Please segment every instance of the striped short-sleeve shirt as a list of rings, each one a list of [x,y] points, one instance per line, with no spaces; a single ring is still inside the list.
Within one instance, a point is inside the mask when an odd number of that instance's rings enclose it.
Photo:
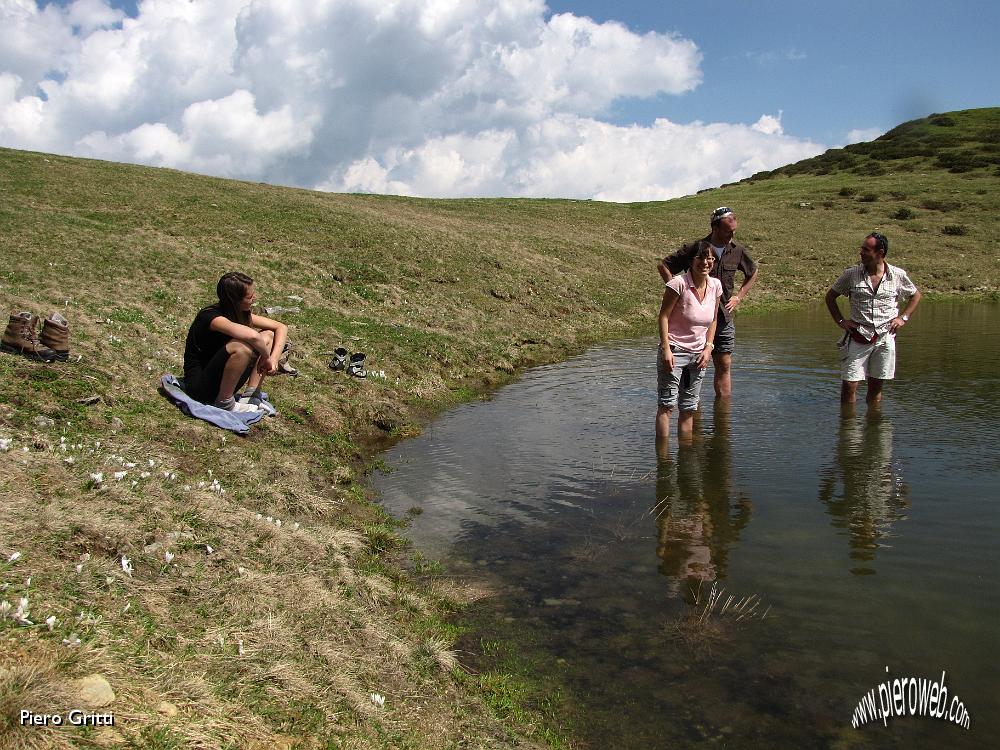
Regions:
[[[848,297],[851,307],[851,320],[859,324],[859,333],[869,339],[876,334],[881,335],[887,332],[891,321],[899,315],[899,300],[913,295],[918,289],[903,269],[885,263],[885,273],[877,289],[873,289],[864,266],[860,263],[845,270],[833,285],[833,290],[839,294]]]

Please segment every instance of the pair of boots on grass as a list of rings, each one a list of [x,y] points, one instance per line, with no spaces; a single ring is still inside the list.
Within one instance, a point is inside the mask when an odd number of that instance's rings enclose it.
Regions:
[[[7,327],[3,335],[0,350],[7,353],[18,354],[34,361],[51,362],[56,360],[67,361],[69,356],[69,322],[61,315],[55,312],[43,320],[40,337],[38,333],[39,318],[28,311],[11,312]]]

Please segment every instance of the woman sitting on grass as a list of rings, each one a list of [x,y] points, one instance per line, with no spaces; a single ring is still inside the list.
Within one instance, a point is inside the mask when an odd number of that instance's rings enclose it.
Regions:
[[[656,418],[656,436],[659,441],[668,438],[671,413],[679,405],[678,436],[689,436],[692,431],[694,414],[698,407],[701,387],[705,371],[710,360],[717,323],[718,302],[722,294],[721,281],[710,276],[716,259],[710,244],[704,241],[692,260],[690,272],[671,278],[664,292],[659,315],[660,345],[658,356],[658,408]]]
[[[277,372],[279,359],[287,337],[287,326],[280,322],[251,313],[256,297],[253,279],[243,273],[231,272],[222,276],[217,285],[218,303],[200,310],[190,328],[186,340],[184,360],[185,391],[194,399],[229,411],[256,411],[262,399],[260,388],[263,377]],[[235,395],[245,383],[248,389],[240,398]]]

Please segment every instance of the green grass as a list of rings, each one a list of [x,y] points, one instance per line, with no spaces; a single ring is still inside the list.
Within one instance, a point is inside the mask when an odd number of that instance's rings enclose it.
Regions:
[[[321,193],[230,181],[164,170],[0,149],[0,298],[9,309],[62,313],[71,321],[71,362],[44,366],[0,355],[0,437],[13,443],[0,457],[0,555],[24,553],[0,578],[18,595],[30,575],[33,615],[59,618],[54,633],[0,623],[0,705],[13,706],[25,695],[47,695],[68,678],[99,670],[120,690],[119,710],[133,718],[115,728],[132,746],[238,746],[258,740],[278,748],[297,720],[309,728],[308,747],[509,747],[522,735],[555,747],[573,747],[572,726],[563,721],[568,698],[535,662],[520,665],[503,650],[470,656],[482,670],[474,676],[448,667],[447,648],[464,634],[460,621],[476,599],[435,563],[404,549],[397,524],[373,502],[364,479],[379,449],[420,429],[440,408],[479,397],[530,365],[565,357],[596,341],[653,333],[661,289],[655,261],[682,243],[706,234],[714,206],[733,205],[741,221],[739,236],[760,263],[761,277],[741,315],[817,301],[845,266],[854,264],[860,239],[875,228],[890,236],[891,255],[931,297],[998,297],[997,166],[1000,109],[950,113],[903,125],[870,144],[858,144],[734,184],[671,201],[621,205],[589,201],[485,199],[451,201]],[[300,307],[287,317],[301,375],[265,385],[282,412],[241,439],[182,416],[155,391],[159,374],[180,371],[184,337],[196,309],[213,301],[217,277],[236,268],[256,277],[262,304]],[[369,380],[358,382],[325,366],[336,346],[368,353]],[[155,710],[158,700],[186,701],[190,709],[169,720]],[[137,464],[126,480],[109,478],[127,463]],[[386,708],[373,708],[370,691],[386,694]],[[83,644],[74,651],[61,643],[75,631]],[[131,578],[119,566],[124,554],[136,565]],[[55,420],[51,427],[35,426],[40,414]],[[26,670],[4,683],[8,666]],[[28,678],[32,690],[9,693]],[[209,490],[217,478],[227,494]],[[95,615],[77,626],[81,610]]]

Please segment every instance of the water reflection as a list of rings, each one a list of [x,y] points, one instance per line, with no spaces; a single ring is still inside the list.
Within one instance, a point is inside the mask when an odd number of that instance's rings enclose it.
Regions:
[[[893,425],[891,419],[878,409],[871,409],[861,418],[848,406],[841,416],[834,463],[821,471],[819,497],[832,517],[834,527],[846,530],[849,536],[850,558],[860,563],[850,571],[858,576],[875,574],[873,563],[878,548],[887,544],[882,540],[891,535],[892,523],[906,517],[905,510],[909,505],[909,491],[893,458]]]
[[[668,579],[668,595],[675,599],[680,593],[688,599],[701,582],[724,579],[726,575],[728,552],[750,520],[753,508],[750,497],[743,492],[733,493],[730,423],[729,406],[717,401],[713,413],[711,435],[705,440],[696,439],[679,443],[676,458],[665,444],[658,444],[655,516],[657,527],[657,554],[661,561],[660,570]]]

